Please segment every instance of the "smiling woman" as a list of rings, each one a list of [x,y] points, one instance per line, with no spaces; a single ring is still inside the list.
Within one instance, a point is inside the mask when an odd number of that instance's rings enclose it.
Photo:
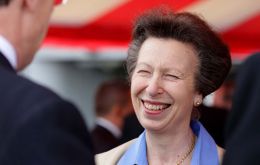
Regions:
[[[188,130],[186,127],[189,127],[190,116],[194,99],[201,102],[202,96],[199,92],[195,90],[195,86],[194,79],[198,64],[198,60],[192,47],[188,44],[183,43],[173,39],[162,39],[153,37],[149,37],[143,44],[139,52],[137,64],[132,76],[131,85],[132,100],[136,114],[143,127],[150,130],[157,131],[162,133],[171,131],[176,133],[180,130]],[[191,137],[191,132],[186,132],[183,136],[187,135]],[[177,129],[172,130],[175,125],[179,125]]]
[[[218,165],[220,161],[222,149],[217,146],[212,138],[198,120],[195,115],[205,96],[216,90],[222,84],[228,73],[231,66],[231,58],[227,47],[219,38],[215,32],[202,20],[198,16],[188,13],[173,13],[167,10],[155,10],[141,16],[137,21],[134,28],[132,41],[129,47],[127,61],[127,68],[131,85],[131,96],[134,109],[139,121],[145,130],[137,139],[96,157],[97,163],[103,164],[105,159],[109,163],[122,165],[126,164],[151,165],[161,164],[194,165],[209,164],[214,165]]]

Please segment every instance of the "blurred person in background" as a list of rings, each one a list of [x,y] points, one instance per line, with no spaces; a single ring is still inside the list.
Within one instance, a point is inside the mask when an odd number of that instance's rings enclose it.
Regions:
[[[237,70],[237,66],[232,66],[227,78],[226,79],[219,89],[214,92],[213,97],[213,102],[211,105],[207,104],[202,104],[199,109],[200,113],[200,121],[210,134],[218,145],[224,148],[225,148],[225,133],[226,123],[229,113],[231,109],[233,93],[234,92],[235,80]]]
[[[76,107],[70,103],[62,99],[53,92],[22,77],[18,76],[16,72],[21,70],[31,62],[36,52],[39,48],[48,28],[49,19],[55,6],[62,3],[62,0],[0,0],[0,94],[0,165],[79,165],[94,164],[94,160],[90,136],[84,121]]]
[[[133,110],[130,114],[125,117],[123,129],[122,133],[121,142],[122,143],[124,143],[128,141],[138,137],[144,130],[144,129],[140,123],[139,122],[136,115]]]
[[[212,106],[201,105],[199,108],[200,116],[199,120],[203,125],[209,133],[213,138],[214,140],[220,147],[225,148],[225,129],[227,118],[228,118],[229,110],[223,108]]]
[[[260,163],[260,112],[260,53],[256,53],[245,60],[241,65],[238,71],[236,81],[236,85],[234,93],[233,101],[233,105],[230,113],[231,113],[227,124],[226,137],[226,151],[224,156],[223,165],[248,165],[246,164],[255,165],[259,165]]]
[[[234,74],[236,73],[230,73],[230,78],[227,79],[222,85],[214,94],[214,107],[222,109],[227,109],[225,110],[230,111],[232,106],[232,99],[234,91],[235,84],[234,81],[235,77]]]
[[[94,128],[91,132],[91,134],[94,146],[95,153],[100,153],[111,149],[121,144],[121,139],[124,122],[126,116],[133,111],[130,95],[130,91],[129,84],[125,81],[118,79],[109,80],[102,83],[98,89],[96,94],[95,101],[95,110],[97,118],[96,122],[96,126]]]
[[[122,165],[129,164],[156,165],[160,164],[205,165],[218,165],[222,157],[223,149],[217,146],[215,142],[202,125],[197,119],[197,110],[201,104],[204,97],[218,89],[226,78],[231,66],[231,59],[229,51],[227,47],[205,22],[197,16],[189,13],[174,13],[169,10],[162,10],[154,10],[145,14],[138,18],[133,31],[133,38],[128,50],[127,63],[127,68],[131,84],[131,96],[135,112],[139,121],[145,130],[138,138],[109,151],[96,156],[96,160],[97,164],[117,164]]]

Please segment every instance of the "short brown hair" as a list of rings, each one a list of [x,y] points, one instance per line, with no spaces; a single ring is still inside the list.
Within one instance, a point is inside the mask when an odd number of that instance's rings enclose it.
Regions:
[[[228,47],[224,44],[218,36],[210,27],[206,22],[196,15],[187,12],[179,13],[174,13],[168,9],[164,9],[160,8],[155,10],[150,11],[139,17],[135,23],[132,36],[132,41],[130,45],[128,50],[128,54],[126,63],[129,76],[130,80],[135,68],[138,57],[139,51],[142,45],[147,38],[151,37],[171,39],[174,39],[178,41],[192,45],[195,50],[199,60],[199,67],[196,73],[195,80],[195,87],[204,97],[214,91],[221,86],[226,77],[229,72],[231,65],[231,59]]]
[[[121,106],[123,106],[127,105],[128,102],[130,97],[130,88],[128,82],[120,79],[114,79],[112,80],[108,80],[102,83],[99,87],[96,93],[95,102],[95,109],[96,113],[98,116],[102,116],[107,114],[111,111],[112,107],[113,106],[117,104]]]

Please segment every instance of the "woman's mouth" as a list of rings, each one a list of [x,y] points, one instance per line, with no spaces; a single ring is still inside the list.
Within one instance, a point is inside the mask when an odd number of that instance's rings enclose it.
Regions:
[[[161,111],[171,106],[171,104],[168,104],[156,102],[146,101],[142,100],[142,102],[144,106],[147,110],[154,111]]]

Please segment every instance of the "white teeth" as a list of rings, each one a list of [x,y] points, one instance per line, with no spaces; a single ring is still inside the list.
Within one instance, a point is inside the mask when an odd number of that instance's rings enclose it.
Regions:
[[[146,102],[144,102],[145,109],[146,108],[150,110],[155,111],[161,110],[167,107],[167,105],[156,105],[150,104]]]

